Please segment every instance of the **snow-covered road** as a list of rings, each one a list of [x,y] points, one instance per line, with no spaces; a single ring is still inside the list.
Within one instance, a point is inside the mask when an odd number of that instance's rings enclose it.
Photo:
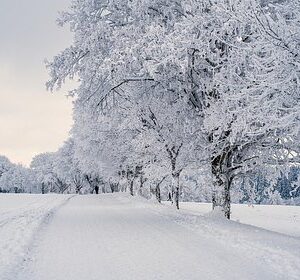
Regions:
[[[186,212],[176,213],[176,210],[139,199],[133,199],[125,195],[117,194],[115,195],[75,196],[57,210],[53,217],[44,224],[23,261],[11,272],[9,280],[143,280],[172,280],[245,279],[300,279],[300,240],[295,238],[232,222],[206,217],[194,216]]]

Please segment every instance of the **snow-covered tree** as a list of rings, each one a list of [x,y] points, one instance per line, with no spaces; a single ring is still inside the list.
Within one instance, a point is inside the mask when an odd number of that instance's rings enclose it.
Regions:
[[[26,168],[21,165],[14,165],[10,163],[9,166],[11,167],[4,172],[0,178],[0,188],[1,190],[6,192],[21,193],[27,192],[28,193],[35,193],[37,192],[35,179],[32,170],[28,168]]]
[[[131,119],[136,120],[133,125],[139,133],[135,139],[134,146],[136,147],[135,152],[142,162],[144,169],[150,169],[147,176],[153,177],[152,173],[153,171],[157,182],[156,187],[168,175],[172,180],[171,189],[169,190],[175,205],[179,209],[180,183],[180,176],[184,170],[190,165],[196,166],[199,165],[199,150],[201,149],[199,139],[197,133],[199,126],[197,115],[192,112],[187,104],[178,97],[171,95],[158,94],[154,92],[150,95],[141,96],[132,109],[131,107]]]
[[[70,191],[77,193],[80,193],[85,186],[86,186],[85,177],[84,175],[79,167],[79,162],[75,156],[75,151],[74,142],[72,138],[71,138],[66,141],[63,145],[56,153],[57,160],[55,162],[53,168],[53,172],[60,178],[68,185],[70,186]]]
[[[57,153],[44,153],[36,156],[33,159],[30,166],[35,174],[37,182],[40,184],[41,193],[51,192],[64,193],[69,187],[69,185],[65,178],[59,176],[59,175],[55,169],[58,159]]]
[[[13,165],[8,158],[4,156],[0,156],[0,177],[12,167]]]
[[[282,167],[298,160],[299,146],[297,139],[299,135],[299,3],[293,0],[280,2],[255,0],[185,1],[104,1],[87,1],[73,1],[70,11],[63,14],[60,20],[61,24],[69,23],[74,34],[74,44],[53,59],[48,65],[51,78],[47,85],[49,89],[59,88],[66,78],[79,77],[80,87],[72,92],[77,97],[75,107],[75,123],[73,135],[77,157],[82,167],[93,170],[95,174],[110,170],[115,174],[127,174],[132,186],[134,178],[143,174],[150,160],[163,165],[162,149],[166,150],[171,163],[172,176],[178,178],[182,168],[188,165],[191,153],[197,154],[198,164],[210,165],[213,190],[212,203],[222,205],[226,217],[230,219],[230,192],[236,180],[255,174],[258,170]],[[185,141],[190,145],[181,167],[176,158],[182,154]],[[181,140],[189,133],[178,133],[178,126],[184,131],[190,129],[189,141]],[[174,114],[173,108],[177,106],[180,110]],[[116,165],[112,170],[108,164]],[[136,173],[137,168],[144,171]],[[132,110],[131,114],[125,113]]]

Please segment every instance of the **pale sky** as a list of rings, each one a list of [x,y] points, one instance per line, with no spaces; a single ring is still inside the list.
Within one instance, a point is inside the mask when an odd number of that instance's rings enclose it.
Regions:
[[[33,156],[41,152],[54,151],[60,146],[67,137],[72,123],[72,101],[64,96],[69,87],[64,87],[60,92],[51,93],[46,91],[45,84],[48,77],[44,64],[44,58],[49,59],[69,45],[71,41],[71,35],[67,28],[63,29],[57,26],[55,21],[59,11],[69,6],[70,0],[0,0],[0,155],[5,155],[15,163],[29,164]]]

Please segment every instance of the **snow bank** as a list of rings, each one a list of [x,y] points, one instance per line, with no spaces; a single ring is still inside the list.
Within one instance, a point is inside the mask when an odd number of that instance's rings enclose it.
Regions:
[[[245,224],[251,225],[266,229],[272,231],[300,238],[300,206],[269,205],[256,205],[252,206],[237,204],[232,204],[232,220]],[[206,203],[184,202],[181,205],[181,209],[186,210],[195,215],[205,215],[211,212],[211,204]]]

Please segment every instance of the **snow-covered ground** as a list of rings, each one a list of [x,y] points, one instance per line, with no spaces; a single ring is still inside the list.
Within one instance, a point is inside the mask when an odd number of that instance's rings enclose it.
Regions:
[[[283,234],[279,233],[281,227],[271,228],[268,220],[275,221],[278,214],[278,223],[285,219],[276,207],[270,206],[262,207],[260,212],[252,212],[245,206],[233,206],[234,219],[239,219],[240,223],[226,220],[219,215],[211,214],[207,205],[185,203],[179,212],[167,205],[161,205],[139,198],[132,198],[125,194],[108,195],[66,196],[0,196],[1,223],[7,221],[0,229],[0,251],[1,257],[0,280],[7,280],[119,280],[181,280],[185,279],[194,280],[212,280],[253,279],[257,280],[300,279],[300,240],[293,224],[293,219],[288,219],[283,227],[290,227]],[[294,216],[299,217],[297,208],[283,208],[285,217]],[[263,219],[268,230],[241,223],[250,223],[264,227]],[[255,213],[259,214],[256,223]],[[23,235],[28,237],[22,241]],[[5,249],[8,244],[10,249]]]
[[[293,236],[300,238],[300,206],[269,205],[256,205],[252,206],[237,204],[232,204],[232,220],[242,223],[252,225],[273,231]],[[206,203],[184,202],[181,205],[181,209],[187,210],[191,213],[198,215],[204,215],[210,212],[212,207],[211,204]]]
[[[9,276],[11,270],[14,269],[15,264],[22,261],[27,256],[27,252],[33,240],[34,235],[37,233],[40,226],[51,214],[54,210],[68,200],[72,196],[50,195],[30,195],[24,194],[20,195],[12,194],[1,194],[0,197],[0,279],[2,280],[11,278]]]

